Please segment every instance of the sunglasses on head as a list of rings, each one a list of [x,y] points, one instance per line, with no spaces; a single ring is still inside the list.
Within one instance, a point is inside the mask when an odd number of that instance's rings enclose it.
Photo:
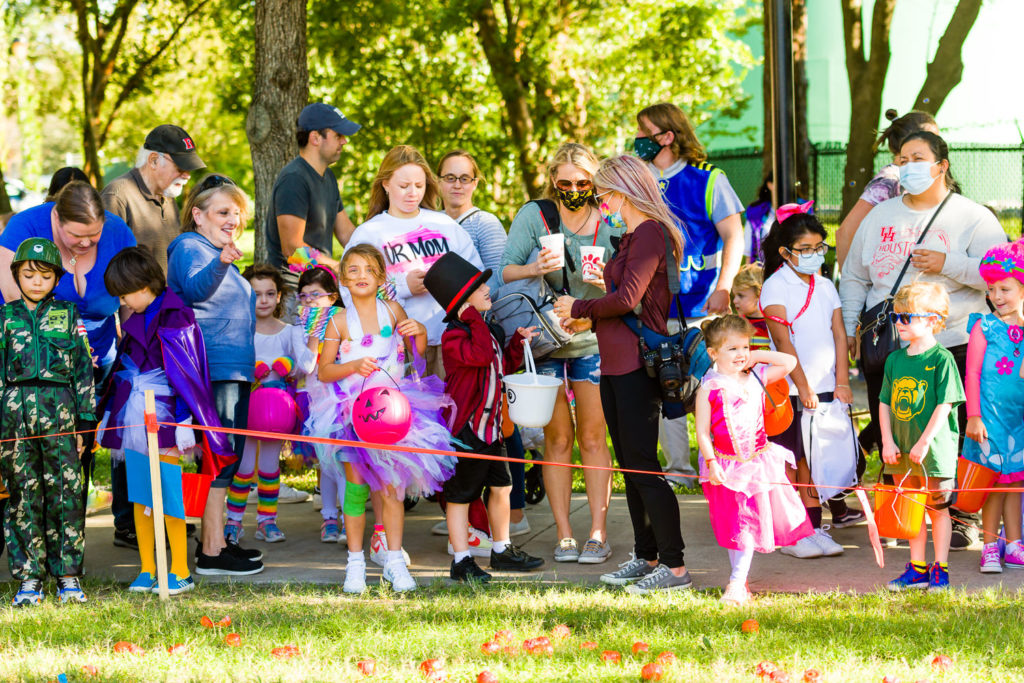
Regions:
[[[233,180],[225,176],[216,174],[212,174],[205,177],[196,188],[197,193],[205,191],[226,185],[234,186],[235,184]]]
[[[907,325],[911,323],[913,318],[924,318],[935,317],[942,318],[939,314],[932,312],[917,313],[899,312],[890,312],[889,315],[890,322],[893,324],[900,324]]]

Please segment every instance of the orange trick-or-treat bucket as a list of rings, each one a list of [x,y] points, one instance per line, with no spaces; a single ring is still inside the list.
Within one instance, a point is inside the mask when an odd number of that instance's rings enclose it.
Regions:
[[[781,434],[791,425],[794,418],[793,408],[789,396],[789,386],[787,380],[784,378],[769,384],[765,387],[764,414],[765,431],[768,436],[775,436]]]
[[[982,507],[990,492],[986,490],[994,485],[998,477],[998,472],[987,467],[973,462],[961,457],[958,462],[957,473],[958,493],[953,507],[964,512],[971,513],[978,512]]]
[[[874,488],[875,518],[879,536],[907,540],[917,537],[923,524],[928,495],[926,491],[919,489],[910,489],[884,484],[877,484]]]

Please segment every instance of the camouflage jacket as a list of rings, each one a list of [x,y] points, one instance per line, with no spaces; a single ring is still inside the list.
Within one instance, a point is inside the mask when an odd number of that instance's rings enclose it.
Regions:
[[[3,332],[3,338],[0,342],[0,389],[24,383],[64,385],[70,387],[74,402],[74,413],[78,421],[95,421],[95,397],[92,362],[84,328],[80,322],[75,304],[49,297],[38,304],[34,311],[29,310],[21,299],[0,306],[0,328]]]

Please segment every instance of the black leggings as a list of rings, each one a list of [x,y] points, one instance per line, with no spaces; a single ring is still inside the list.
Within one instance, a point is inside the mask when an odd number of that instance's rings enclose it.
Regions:
[[[683,544],[677,498],[662,473],[662,469],[657,457],[658,431],[661,403],[658,385],[642,368],[626,375],[601,377],[600,390],[603,409],[618,464],[621,468],[648,471],[656,474],[624,474],[626,499],[634,531],[634,550],[637,558],[649,561],[659,561],[671,568],[683,566]]]

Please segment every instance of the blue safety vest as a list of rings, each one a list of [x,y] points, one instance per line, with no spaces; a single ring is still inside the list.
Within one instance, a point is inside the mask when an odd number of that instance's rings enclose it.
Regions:
[[[679,219],[684,242],[683,257],[680,261],[680,289],[684,317],[703,317],[707,314],[703,309],[718,280],[720,264],[720,253],[723,247],[723,242],[711,217],[715,179],[724,172],[705,161],[694,164],[686,164],[681,171],[668,178],[659,178],[658,182],[664,199],[672,211]],[[674,298],[670,318],[676,316],[676,306]]]

